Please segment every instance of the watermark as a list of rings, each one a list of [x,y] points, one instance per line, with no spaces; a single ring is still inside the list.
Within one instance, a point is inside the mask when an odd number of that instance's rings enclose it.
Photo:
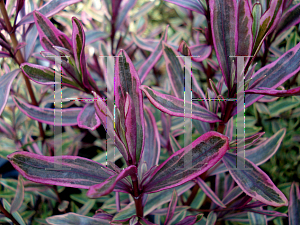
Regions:
[[[236,101],[237,105],[236,134],[243,134],[242,141],[239,142],[244,148],[237,148],[236,157],[243,160],[237,160],[236,168],[232,168],[232,170],[245,170],[250,168],[245,168],[245,104],[244,83],[244,59],[252,56],[229,56],[232,57],[237,58],[237,99],[222,99],[225,101]],[[54,170],[61,169],[68,169],[62,167],[62,102],[68,100],[73,100],[70,98],[62,99],[62,90],[61,86],[62,82],[61,58],[66,56],[54,56],[56,69],[55,72],[55,87],[54,102],[55,106],[54,113],[54,139],[55,153],[58,164],[54,164]],[[106,155],[107,157],[107,152],[112,150],[109,146],[108,139],[112,138],[114,144],[115,139],[114,135],[110,137],[109,134],[115,134],[114,130],[115,126],[115,116],[114,75],[114,70],[115,58],[123,56],[99,56],[106,59],[106,75],[107,95],[106,99],[107,107],[107,111],[110,111],[114,116],[112,124],[107,122],[106,133]],[[184,115],[191,115],[192,113],[192,101],[220,101],[220,99],[210,99],[192,98],[192,65],[191,56],[176,56],[179,57],[184,57]],[[184,147],[192,143],[192,119],[186,116],[184,116]],[[192,151],[187,151],[184,155],[184,168],[180,168],[186,170],[188,169],[197,170],[192,168],[192,162],[193,158]],[[90,103],[100,100],[94,97],[92,100],[88,99],[76,99]],[[243,124],[237,124],[237,121],[243,121]],[[115,147],[113,143],[112,147],[115,155]],[[196,58],[201,56],[192,56]]]

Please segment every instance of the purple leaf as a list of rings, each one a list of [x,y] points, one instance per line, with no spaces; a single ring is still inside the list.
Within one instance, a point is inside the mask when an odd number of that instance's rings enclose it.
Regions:
[[[279,212],[275,211],[268,210],[258,209],[260,210],[256,209],[247,209],[247,211],[256,213],[269,216],[274,217],[286,217],[288,216],[284,213]]]
[[[267,225],[267,219],[265,215],[253,212],[248,212],[248,216],[250,224],[254,224]],[[262,207],[261,207],[256,211],[261,211],[262,209]]]
[[[51,0],[37,10],[40,13],[46,16],[46,17],[50,17],[54,15],[66,7],[73,4],[80,2],[82,0]],[[18,26],[34,22],[34,15],[33,17],[34,12],[31,12],[22,18],[20,22],[17,24],[17,28]]]
[[[68,213],[66,214],[58,215],[49,217],[46,219],[47,223],[51,224],[52,225],[66,224],[71,225],[100,225],[98,224],[105,225],[109,225],[111,224],[109,220],[105,220],[105,219],[89,217],[73,213]]]
[[[116,133],[114,129],[114,118],[112,114],[103,100],[94,92],[93,93],[97,101],[94,102],[94,105],[96,113],[109,136],[114,140],[114,143],[115,145],[123,156],[126,162],[129,162],[129,158],[127,150],[121,138]]]
[[[0,52],[0,58],[2,58],[11,57],[10,53],[5,52],[1,51]]]
[[[193,61],[197,62],[201,62],[207,58],[208,58],[211,53],[212,49],[213,48],[209,45],[203,44],[200,44],[196,45],[190,46],[190,50],[193,57],[192,56]],[[198,57],[195,57],[196,56]]]
[[[165,32],[162,36],[159,42],[153,51],[147,59],[142,65],[139,69],[138,72],[141,82],[142,84],[146,77],[157,62],[161,57],[162,55],[162,47],[163,47],[162,43],[163,41],[167,41],[167,37],[168,27],[167,25]]]
[[[92,86],[96,89],[98,88],[94,86],[95,82],[87,69],[87,67],[84,48],[85,48],[85,35],[82,24],[80,22],[77,18],[73,17],[72,20],[73,29],[72,36],[72,40],[75,63],[77,68],[82,77],[82,82],[85,87],[92,90]]]
[[[151,168],[153,166],[158,164],[160,153],[160,141],[159,134],[155,119],[150,109],[146,106],[144,106],[144,110],[145,128],[145,142],[141,162],[146,162],[147,168]]]
[[[29,78],[35,82],[41,84],[47,85],[48,84],[55,84],[55,70],[51,68],[44,66],[28,63],[23,63],[20,68],[21,68],[23,73]],[[62,75],[61,81],[62,85],[64,85],[70,87],[75,87],[79,88],[79,86],[74,82],[65,76]]]
[[[10,91],[11,86],[13,81],[18,74],[19,74],[20,70],[21,69],[17,69],[13,71],[3,75],[0,78],[0,97],[1,95],[0,102],[0,115],[1,115],[7,102],[7,101]]]
[[[7,157],[16,170],[20,172],[22,176],[33,182],[70,187],[87,189],[92,186],[104,182],[108,178],[117,174],[115,172],[107,168],[101,164],[86,158],[74,156],[52,156],[54,157],[38,155],[33,153],[22,151],[24,152],[15,152],[11,154]],[[124,184],[120,184],[119,188],[120,187],[124,187]]]
[[[214,203],[223,208],[227,208],[226,207],[224,204],[219,198],[211,189],[199,176],[198,178],[197,176],[196,181],[199,186],[203,191]]]
[[[117,183],[124,178],[130,175],[136,174],[137,172],[137,167],[132,165],[122,170],[120,173],[110,177],[103,182],[99,184],[94,185],[90,187],[87,193],[87,196],[91,198],[98,198],[102,196],[106,195],[112,192],[114,189]],[[121,189],[120,190],[121,192],[125,192],[126,194],[126,189],[125,191]]]
[[[261,46],[267,35],[269,35],[276,27],[281,17],[282,13],[283,0],[272,0],[269,5],[270,7],[262,16],[260,19],[260,24],[259,29],[255,43],[253,48],[252,55],[256,55],[258,52]]]
[[[238,156],[230,154],[224,154],[223,161],[229,171],[231,175],[235,181],[244,192],[248,195],[264,203],[269,205],[278,207],[279,206],[287,205],[288,201],[282,192],[276,187],[268,176],[258,167],[252,162],[247,159],[243,159]],[[236,160],[240,161],[238,165],[242,165],[242,160],[245,160],[245,166],[246,170],[240,169],[231,170],[236,167]]]
[[[16,191],[15,196],[11,204],[10,214],[11,212],[11,214],[17,211],[21,206],[23,202],[24,198],[24,186],[22,180],[22,178],[23,177],[19,176],[18,181],[18,183]]]
[[[256,94],[266,95],[270,96],[283,97],[300,95],[300,87],[295,88],[287,90],[278,90],[270,88],[263,87],[259,87],[256,89],[250,89],[245,91],[245,93]]]
[[[300,43],[295,46],[295,47],[291,49],[275,61],[262,68],[255,73],[251,82],[250,81],[250,85],[254,83],[256,80],[261,79],[255,86],[251,85],[251,89],[255,89],[263,87],[270,88],[276,88],[282,84],[287,80],[296,74],[300,71]],[[263,95],[253,94],[248,94],[245,98],[246,107],[248,107],[258,100],[263,97]]]
[[[125,2],[125,1],[123,2],[126,3],[127,4],[123,4],[122,4],[120,9],[118,10],[116,22],[115,27],[116,32],[120,27],[125,19],[127,14],[129,11],[129,10],[133,8],[137,1],[138,0],[128,0]]]
[[[216,223],[217,219],[217,214],[215,212],[211,211],[208,215],[207,218],[206,225],[214,225]]]
[[[160,191],[178,186],[187,182],[195,178],[207,170],[218,162],[223,156],[229,148],[228,138],[216,132],[208,132],[198,138],[193,142],[189,145],[175,153],[153,171],[147,178],[142,181],[143,191],[146,193],[151,193]],[[184,165],[185,158],[183,157],[188,156],[192,157],[192,162],[187,165]]]
[[[250,56],[251,54],[253,42],[252,28],[253,20],[250,7],[249,8],[249,4],[247,0],[242,0],[238,2],[238,9],[237,22],[237,33],[236,33],[238,41],[236,43],[236,47],[235,45],[237,55],[242,56]],[[249,58],[246,59],[249,60]]]
[[[300,20],[300,3],[297,4],[283,14],[277,27],[275,32],[277,37],[279,35],[283,32],[286,31],[293,26],[299,24]]]
[[[115,102],[116,106],[120,111],[120,123],[125,127],[126,127],[125,132],[127,134],[126,141],[134,148],[128,149],[132,158],[133,164],[138,163],[142,154],[144,143],[144,123],[143,102],[143,98],[142,91],[139,89],[140,83],[139,77],[135,69],[133,64],[125,51],[121,50],[116,60],[115,75]],[[126,100],[129,99],[130,105],[128,109],[126,109]],[[135,137],[129,133],[135,132]],[[128,126],[125,126],[124,126],[127,122]],[[131,124],[134,122],[136,125]]]
[[[203,6],[200,1],[196,0],[164,0],[166,1],[177,5],[184,8],[194,11],[203,15],[205,15],[205,10]]]
[[[13,99],[17,107],[26,115],[32,119],[44,123],[51,125],[54,125],[54,118],[55,114],[54,113],[54,109],[46,108],[40,108],[24,102],[15,97],[13,97]],[[61,112],[62,117],[61,124],[55,124],[55,126],[70,126],[77,125],[77,119],[78,115],[82,109],[83,108],[72,108],[68,109],[56,110],[56,112]]]
[[[253,20],[252,33],[253,31],[253,42],[255,42],[259,31],[260,21],[261,16],[262,12],[262,7],[260,3],[261,2],[256,2],[253,6],[252,12]]]
[[[164,42],[163,45],[163,54],[165,59],[166,65],[166,67],[171,85],[174,93],[177,98],[179,98],[183,99],[184,97],[184,80],[183,63],[182,59],[177,57],[177,51],[172,47],[168,45]]]
[[[225,205],[226,205],[234,200],[242,194],[243,192],[239,186],[234,187],[227,195],[226,195],[222,201]]]
[[[186,217],[178,223],[174,224],[177,225],[193,225],[200,221],[203,217],[203,214],[197,214],[199,215],[192,216],[188,216]]]
[[[173,218],[175,211],[178,199],[178,196],[176,190],[174,189],[171,200],[169,204],[168,211],[166,215],[166,219],[164,225],[168,225],[171,219]]]
[[[226,84],[229,89],[231,88],[232,84],[230,84],[231,80],[232,62],[231,58],[229,56],[236,56],[237,36],[236,30],[237,28],[237,5],[236,0],[213,0],[208,3],[210,3],[210,16],[211,20],[212,36],[217,58]]]
[[[53,48],[53,46],[57,46],[64,47],[70,50],[72,50],[72,44],[70,38],[62,32],[55,27],[49,19],[42,14],[35,10],[34,15],[34,19],[39,35],[41,44],[44,49],[56,55],[59,55],[58,51]]]
[[[198,105],[199,104],[192,103],[192,114],[185,114],[185,110],[184,112],[185,107],[187,107],[191,108],[190,106],[191,102],[184,102],[184,100],[177,98],[173,96],[160,93],[144,85],[141,85],[140,89],[141,88],[148,98],[153,105],[160,110],[172,116],[176,116],[181,117],[190,118],[206,122],[214,123],[215,122],[219,122],[220,120],[217,115],[211,112],[202,106]]]
[[[245,151],[245,157],[252,162],[257,165],[257,166],[262,164],[271,158],[277,151],[286,133],[285,127],[277,132],[271,137],[267,139],[267,140],[255,147],[251,149]],[[211,175],[220,174],[218,173],[229,171],[226,167],[222,162],[219,166],[214,169],[212,168],[213,171],[210,174],[210,170],[208,173]],[[228,154],[232,154],[230,153],[225,153]]]
[[[148,51],[152,52],[156,48],[160,41],[156,39],[145,39],[140,37],[133,33],[132,32],[131,38],[132,36],[132,39],[137,46],[142,49]]]
[[[300,213],[299,215],[300,207],[300,194],[299,183],[293,182],[290,189],[290,198],[288,210],[289,220],[289,224],[292,225],[296,225],[299,223],[300,219]]]
[[[100,120],[96,114],[94,104],[86,104],[83,109],[82,109],[78,115],[77,119],[79,127],[87,129],[94,130],[100,126],[101,124]]]

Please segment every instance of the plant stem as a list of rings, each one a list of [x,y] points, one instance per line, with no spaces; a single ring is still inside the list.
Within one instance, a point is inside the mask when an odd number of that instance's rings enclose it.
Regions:
[[[14,48],[15,48],[18,46],[18,42],[14,31],[12,31],[12,27],[8,16],[7,11],[5,7],[4,0],[0,0],[0,8],[3,18],[5,22],[6,27],[9,34]],[[27,88],[33,105],[38,106],[31,84],[29,79],[22,73],[23,77],[24,77],[25,83]],[[16,54],[17,63],[20,65],[21,64],[25,62],[21,53],[19,49]],[[45,136],[44,129],[43,131],[42,124],[39,122],[38,121],[40,133],[44,141]]]
[[[139,191],[138,184],[138,179],[136,174],[132,175],[131,177],[133,185],[133,196],[135,203],[136,211],[136,215],[139,217],[143,217],[143,213],[142,198],[142,194],[141,196]]]
[[[0,209],[6,217],[10,219],[14,224],[19,225],[20,225],[12,215],[3,207],[2,202],[1,200],[0,203]]]

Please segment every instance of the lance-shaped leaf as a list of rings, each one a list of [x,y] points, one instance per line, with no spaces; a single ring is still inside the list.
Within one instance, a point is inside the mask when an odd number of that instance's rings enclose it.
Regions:
[[[212,49],[213,48],[209,45],[203,44],[200,44],[196,45],[190,46],[190,50],[193,57],[192,56],[193,61],[200,62],[201,62],[207,58],[208,58],[211,53]]]
[[[260,2],[256,2],[253,6],[252,12],[253,20],[252,30],[253,34],[253,42],[255,42],[259,31],[260,17],[261,19],[262,8]]]
[[[146,106],[144,106],[145,112],[144,110],[145,126],[145,143],[143,152],[141,162],[146,162],[147,168],[151,168],[153,166],[158,164],[160,153],[160,141],[159,134],[156,122],[154,117],[150,109]]]
[[[177,57],[176,53],[177,51],[172,47],[168,45],[164,42],[163,45],[163,54],[165,59],[166,65],[166,67],[171,85],[173,89],[173,91],[176,97],[179,98],[183,99],[184,97],[184,80],[183,63],[182,59]]]
[[[24,152],[14,152],[7,157],[16,170],[20,172],[25,178],[34,182],[55,185],[70,187],[87,189],[96,184],[102,183],[109,177],[116,175],[116,173],[101,164],[82,157],[72,156],[52,156],[54,157],[38,155],[33,153],[22,151]],[[118,182],[116,187],[120,189],[128,190],[128,186],[122,182]]]
[[[24,198],[24,186],[22,181],[22,177],[20,176],[19,175],[18,182],[16,193],[14,198],[11,204],[10,214],[11,212],[11,214],[17,211],[21,206],[23,202]]]
[[[294,6],[283,14],[279,23],[277,27],[275,32],[277,36],[286,31],[293,26],[299,24],[300,20],[300,3],[298,3],[298,4]]]
[[[37,65],[29,63],[23,63],[21,66],[21,68],[23,72],[26,76],[32,80],[37,83],[46,85],[47,84],[55,84],[55,70],[51,68],[44,66]],[[62,76],[61,79],[61,84],[70,87],[79,87],[76,83],[70,80],[64,76]]]
[[[228,138],[227,137],[216,132],[208,132],[198,138],[193,142],[189,145],[175,153],[159,166],[147,177],[142,181],[143,191],[147,193],[151,193],[175,187],[193,179],[203,173],[218,162],[223,156],[229,148]],[[190,161],[188,160],[192,161],[186,165],[185,161]],[[189,159],[184,159],[186,155]]]
[[[90,187],[88,193],[87,191],[87,196],[91,198],[98,198],[102,196],[106,195],[113,191],[117,183],[124,178],[130,175],[136,174],[137,173],[137,169],[136,166],[132,165],[124,169],[118,174],[110,177],[103,182],[99,184],[94,185]],[[124,191],[122,190],[121,190],[122,192]]]
[[[259,214],[258,213],[248,212],[248,216],[250,224],[253,225],[251,224],[255,225],[253,224],[267,225],[267,219],[265,215]],[[262,208],[261,206],[259,210],[262,210]]]
[[[190,118],[206,122],[214,123],[215,122],[219,122],[220,120],[217,115],[209,111],[209,110],[198,104],[192,103],[191,107],[191,103],[170,95],[163,94],[152,89],[144,85],[141,85],[140,89],[141,88],[148,98],[153,105],[160,110],[172,116],[174,116]],[[192,108],[192,112],[191,114],[185,113],[185,107]]]
[[[109,220],[107,220],[99,218],[89,217],[73,213],[67,213],[67,214],[52,216],[47,218],[46,220],[48,224],[55,225],[65,224],[72,225],[100,225],[98,224],[105,225],[109,225],[111,224]]]
[[[205,10],[203,6],[199,0],[164,0],[166,1],[177,5],[184,8],[194,11],[203,15],[205,15]]]
[[[278,90],[270,88],[261,87],[260,89],[259,87],[256,89],[250,89],[245,91],[246,93],[257,94],[272,96],[280,97],[284,97],[291,96],[300,95],[300,87],[295,88],[287,90]]]
[[[46,108],[41,108],[24,102],[15,97],[13,97],[13,99],[18,108],[26,115],[32,119],[44,123],[51,125],[60,126],[70,126],[77,125],[77,119],[78,115],[82,109],[83,108],[75,108],[56,110],[56,112],[60,113],[61,117],[61,123],[57,124],[54,124],[54,118],[55,114],[54,113],[54,109]]]
[[[142,37],[135,35],[137,34],[132,33],[131,37],[135,44],[140,48],[144,50],[152,52],[156,48],[159,43],[159,40],[155,39],[148,39],[140,38]]]
[[[203,217],[203,214],[197,214],[199,215],[192,216],[188,216],[184,218],[184,219],[174,225],[193,225],[200,221]]]
[[[295,47],[291,49],[275,61],[262,68],[256,72],[253,76],[253,78],[250,83],[251,89],[255,89],[263,87],[270,88],[277,88],[287,80],[296,74],[300,71],[300,43],[295,46]],[[263,97],[263,95],[253,94],[248,94],[245,98],[246,107],[251,105],[258,100]],[[255,86],[251,86],[255,81],[260,80]]]
[[[141,82],[142,83],[153,67],[161,57],[162,55],[162,47],[163,47],[162,43],[163,41],[167,41],[167,37],[168,27],[167,25],[165,32],[162,36],[159,42],[153,51],[147,59],[141,66],[138,71],[138,72]]]
[[[279,148],[286,133],[286,129],[284,128],[277,132],[272,136],[262,143],[261,143],[257,146],[251,149],[245,151],[245,157],[252,162],[258,166],[262,164],[268,160],[276,153]],[[227,167],[222,163],[219,166],[214,169],[212,168],[213,172],[209,173],[210,175],[214,175],[219,173],[228,171]]]
[[[1,95],[0,102],[0,115],[1,115],[7,102],[7,101],[10,91],[11,86],[14,79],[18,74],[20,71],[20,69],[18,69],[3,75],[0,78],[0,97]]]
[[[290,189],[290,198],[288,211],[289,219],[289,224],[292,225],[296,225],[299,223],[300,219],[300,213],[299,215],[300,207],[300,194],[299,183],[293,182]]]
[[[253,41],[252,28],[253,20],[250,7],[248,1],[243,1],[243,0],[238,2],[238,6],[237,25],[237,30],[236,37],[238,41],[236,43],[237,55],[242,56],[250,56],[251,54]],[[246,59],[249,60],[249,58]]]
[[[114,129],[114,118],[112,114],[109,109],[105,103],[102,98],[101,98],[94,92],[93,93],[97,101],[94,102],[95,111],[109,136],[114,140],[114,143],[115,145],[123,156],[126,161],[127,163],[129,159],[129,158],[127,150],[119,135],[116,135],[116,133]]]
[[[79,113],[77,118],[78,124],[79,127],[87,129],[94,130],[100,126],[101,124],[100,120],[95,111],[95,109],[94,104],[86,104],[83,109]]]
[[[170,221],[174,215],[178,199],[178,196],[176,190],[174,189],[171,200],[169,204],[168,211],[166,217],[165,223],[164,223],[165,225],[169,224]]]
[[[211,189],[200,177],[197,177],[196,179],[196,183],[197,182],[199,186],[203,191],[214,203],[223,208],[227,208],[226,207],[224,204],[219,198]]]
[[[231,82],[232,60],[229,56],[236,56],[237,36],[236,32],[237,16],[237,4],[235,0],[213,0],[209,2],[210,4],[210,16],[211,20],[212,36],[217,58],[227,87],[231,88],[230,82]]]
[[[282,192],[278,189],[267,175],[258,167],[252,162],[247,159],[243,159],[238,156],[230,154],[224,154],[223,161],[229,171],[231,175],[235,181],[244,192],[248,195],[264,203],[269,205],[278,207],[279,206],[287,205],[288,201]],[[242,168],[238,169],[236,167],[236,160],[240,165],[244,164],[242,160],[245,160],[245,169]]]
[[[217,214],[216,213],[212,211],[212,212],[209,213],[207,218],[206,225],[214,225],[216,223],[217,219]]]
[[[70,38],[62,32],[55,27],[49,19],[39,12],[35,11],[34,14],[34,19],[39,35],[41,44],[44,49],[49,51],[56,55],[59,55],[58,51],[53,48],[53,46],[58,46],[66,48],[70,50],[72,50],[72,44]]]
[[[46,17],[50,17],[52,16],[66,7],[73,4],[80,2],[82,0],[58,0],[60,1],[54,0],[50,0],[52,1],[49,1],[44,5],[38,9],[36,10],[40,13],[46,16]],[[22,18],[20,22],[17,25],[17,27],[24,24],[33,23],[34,21],[34,15],[33,17],[34,12],[31,12]]]
[[[128,149],[132,157],[132,160],[134,164],[139,162],[143,150],[144,142],[144,123],[143,102],[143,98],[142,91],[139,89],[140,83],[139,77],[135,69],[133,64],[125,51],[121,50],[116,60],[115,77],[115,102],[116,106],[120,111],[120,123],[126,128],[126,132],[134,131],[136,133],[136,137],[132,137],[128,136],[126,138],[127,143],[130,142],[133,149]],[[130,108],[128,108],[129,115],[127,115],[127,118],[131,117],[131,122],[135,122],[135,126],[128,124],[128,127],[125,126],[126,122],[126,113],[125,109],[126,103],[126,99],[130,99],[128,103],[130,102]],[[128,98],[126,97],[128,94]],[[130,137],[130,141],[128,138]]]
[[[262,16],[260,20],[260,24],[259,29],[255,43],[253,48],[252,55],[256,55],[258,52],[262,43],[268,34],[270,34],[276,27],[279,22],[280,19],[282,14],[283,0],[273,0],[269,3],[270,7]]]
[[[118,30],[122,24],[125,19],[127,14],[129,11],[129,10],[133,8],[137,1],[138,0],[129,0],[125,2],[127,3],[126,4],[122,4],[121,8],[118,10],[117,14],[117,18],[115,24],[115,30]]]
[[[77,18],[73,17],[72,20],[73,29],[72,34],[72,40],[75,63],[78,71],[79,71],[82,76],[82,81],[85,87],[91,89],[92,89],[93,84],[95,83],[88,70],[87,69],[85,54],[84,50],[85,46],[85,35],[82,24],[80,22]],[[91,85],[90,83],[91,80]]]

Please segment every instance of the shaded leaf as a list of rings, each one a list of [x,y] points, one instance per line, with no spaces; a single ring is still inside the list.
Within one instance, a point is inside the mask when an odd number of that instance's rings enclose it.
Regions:
[[[24,198],[24,187],[22,179],[23,178],[19,176],[18,181],[18,183],[15,196],[11,204],[10,214],[11,212],[11,214],[17,211],[21,206],[23,202]]]
[[[20,69],[18,69],[3,75],[0,78],[0,97],[1,95],[0,102],[0,115],[1,115],[7,102],[7,101],[10,91],[11,86],[14,79],[18,74],[20,71]]]
[[[177,5],[184,8],[194,11],[203,15],[205,15],[205,10],[203,6],[200,1],[196,0],[164,0],[166,1]]]
[[[227,153],[223,156],[223,161],[229,171],[231,175],[235,181],[244,192],[248,195],[266,204],[273,206],[280,206],[287,205],[288,201],[282,192],[278,189],[267,175],[258,167],[252,162],[247,159],[243,159],[238,156]],[[238,160],[239,165],[242,165],[242,160],[245,160],[245,169],[239,169],[231,170],[236,167],[236,161]]]
[[[56,225],[64,224],[73,225],[100,225],[98,224],[105,225],[110,225],[110,221],[98,218],[89,217],[73,213],[67,213],[67,214],[52,216],[47,218],[46,220],[49,224]]]
[[[293,182],[290,189],[290,198],[288,211],[289,217],[289,224],[292,225],[297,225],[300,220],[300,213],[299,215],[300,207],[300,194],[299,183]]]
[[[87,129],[94,130],[100,126],[101,124],[100,120],[96,114],[94,104],[86,104],[83,109],[82,109],[78,115],[77,119],[79,127]]]
[[[60,112],[62,116],[60,117],[62,118],[60,124],[55,124],[54,121],[55,114],[54,113],[54,109],[46,108],[42,108],[35,106],[29,104],[22,101],[15,97],[13,97],[13,99],[18,108],[26,115],[32,119],[44,123],[51,125],[60,126],[68,126],[77,125],[77,119],[78,115],[82,109],[83,108],[74,108],[58,110],[56,108],[56,112]]]
[[[44,5],[38,9],[36,10],[40,13],[48,17],[52,16],[66,7],[73,4],[80,2],[80,0],[53,0],[49,1]],[[23,17],[17,25],[18,26],[34,22],[34,15],[33,17],[34,12],[32,12]]]
[[[152,89],[147,86],[143,85],[142,84],[140,88],[141,88],[148,98],[153,105],[160,110],[172,116],[190,118],[203,121],[206,122],[219,122],[220,120],[217,115],[211,112],[202,106],[198,104],[192,103],[191,107],[190,106],[191,102],[184,102],[184,100],[178,98],[170,95],[163,94]],[[185,113],[185,107],[186,107],[190,108],[192,107],[192,113],[190,114]]]

